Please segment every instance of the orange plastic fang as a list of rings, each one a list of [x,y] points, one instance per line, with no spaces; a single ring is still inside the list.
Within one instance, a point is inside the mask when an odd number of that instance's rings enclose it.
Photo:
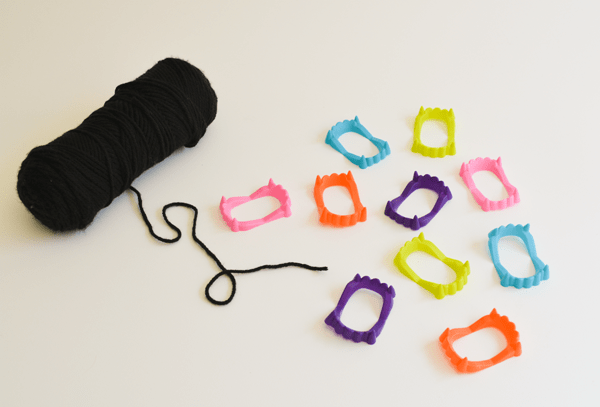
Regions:
[[[348,173],[326,175],[322,177],[317,176],[314,189],[314,196],[319,214],[319,219],[321,223],[342,227],[352,226],[359,222],[365,222],[367,215],[366,209],[360,201],[357,186],[350,170]],[[342,186],[347,188],[349,192],[354,205],[355,213],[350,215],[338,215],[330,212],[325,206],[323,198],[323,191],[330,186]]]
[[[510,322],[506,316],[500,316],[494,308],[490,314],[481,318],[470,326],[465,328],[446,329],[439,339],[441,345],[450,361],[460,373],[471,373],[479,371],[495,365],[509,358],[520,356],[522,352],[521,344],[519,341],[519,334],[515,327],[514,323]],[[495,356],[487,360],[479,361],[469,361],[466,357],[462,358],[457,354],[452,345],[454,341],[487,327],[497,328],[505,337],[507,344],[506,348]]]

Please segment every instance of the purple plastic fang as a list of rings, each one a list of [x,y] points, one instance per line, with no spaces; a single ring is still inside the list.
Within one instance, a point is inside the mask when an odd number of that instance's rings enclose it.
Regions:
[[[435,216],[439,212],[446,202],[452,199],[452,195],[448,187],[440,180],[437,177],[426,174],[421,176],[415,171],[412,180],[409,182],[400,196],[387,203],[384,213],[397,223],[402,225],[415,231],[427,225]],[[403,216],[397,213],[398,207],[416,190],[423,188],[430,189],[438,194],[438,198],[432,210],[426,215],[420,218],[415,215],[412,219]]]
[[[372,345],[380,334],[383,328],[393,306],[393,299],[395,296],[395,291],[393,287],[381,282],[378,278],[372,279],[367,276],[361,278],[358,273],[346,286],[335,309],[329,315],[325,320],[325,323],[333,328],[337,334],[341,335],[345,338],[353,341],[357,343],[362,341]],[[383,299],[383,303],[379,318],[372,328],[367,331],[356,331],[349,328],[341,322],[341,316],[344,308],[351,297],[358,289],[367,289],[380,294]]]

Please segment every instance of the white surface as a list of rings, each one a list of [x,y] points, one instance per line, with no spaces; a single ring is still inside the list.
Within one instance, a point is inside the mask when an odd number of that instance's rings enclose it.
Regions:
[[[597,2],[519,1],[389,1],[385,2],[311,1],[293,3],[281,1],[4,1],[0,12],[0,406],[228,406],[489,405],[597,405],[598,362],[598,197],[599,27]],[[29,150],[73,128],[112,95],[117,85],[133,79],[168,55],[186,59],[204,71],[219,96],[218,116],[196,148],[179,151],[135,180],[158,233],[170,235],[159,219],[160,207],[175,200],[192,203],[200,209],[199,236],[231,269],[292,260],[330,267],[323,273],[291,268],[237,277],[238,293],[230,306],[215,307],[204,298],[204,286],[218,270],[189,237],[171,246],[150,238],[129,192],[119,197],[83,232],[55,235],[37,224],[21,204],[15,191],[17,169]],[[404,242],[419,234],[397,225],[382,214],[386,201],[399,195],[414,171],[440,176],[452,190],[454,198],[422,232],[449,257],[471,261],[471,275],[464,291],[439,301],[400,274],[391,261]],[[494,308],[517,324],[523,347],[523,355],[472,376],[455,373],[436,344],[443,329],[467,326]],[[376,345],[354,344],[337,336],[322,323],[355,273],[379,278],[395,287],[398,296],[389,319]],[[540,258],[550,266],[551,279],[528,291],[501,287],[487,251],[487,232],[507,223],[530,223]],[[221,196],[246,195],[272,179],[290,191],[293,216],[247,232],[231,233],[217,211]],[[344,230],[320,226],[312,193],[315,176],[352,170],[368,213],[368,222]],[[502,157],[508,179],[520,190],[522,203],[506,211],[483,213],[457,175],[462,162],[481,156]],[[357,115],[374,136],[389,141],[392,154],[378,165],[361,171],[323,142],[331,125]],[[413,122],[420,106],[455,109],[457,155],[438,160],[410,153]],[[362,293],[350,302],[346,322],[364,326],[375,321],[381,300]],[[489,356],[502,347],[502,337],[485,331],[472,340],[456,346],[473,358]],[[343,191],[329,191],[329,205],[343,210],[349,206]],[[510,261],[528,267],[522,247],[509,241],[504,249],[516,251]],[[488,195],[504,193],[492,176],[478,181]],[[177,209],[170,216],[189,233],[190,213]],[[447,279],[447,271],[422,257],[432,278]],[[425,193],[410,199],[413,212],[436,199]],[[267,200],[245,211],[247,217],[270,208]],[[370,152],[359,139],[347,136],[350,148]],[[439,143],[439,129],[432,125],[431,143]]]

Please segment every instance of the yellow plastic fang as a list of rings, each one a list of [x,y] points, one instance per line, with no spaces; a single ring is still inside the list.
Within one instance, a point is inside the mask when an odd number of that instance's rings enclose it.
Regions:
[[[437,158],[445,157],[447,155],[456,155],[455,136],[455,117],[452,109],[448,110],[437,108],[430,108],[424,109],[422,106],[415,120],[414,135],[413,147],[412,145],[411,151],[428,157]],[[439,120],[445,122],[447,126],[448,136],[447,146],[435,148],[424,145],[421,140],[421,129],[425,120]]]
[[[461,290],[467,282],[467,277],[470,273],[470,266],[468,260],[464,263],[454,259],[448,258],[431,242],[424,239],[423,232],[420,235],[405,243],[394,259],[394,263],[400,272],[426,290],[432,293],[437,299],[441,299],[448,295],[452,295]],[[410,267],[407,263],[406,258],[415,251],[422,251],[429,254],[442,262],[452,269],[456,274],[456,280],[449,284],[440,284],[421,279]]]

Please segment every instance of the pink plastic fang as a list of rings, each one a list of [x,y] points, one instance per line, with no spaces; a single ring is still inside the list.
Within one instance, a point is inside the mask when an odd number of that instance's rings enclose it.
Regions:
[[[500,156],[496,161],[490,158],[478,158],[462,164],[460,171],[460,175],[473,196],[475,200],[484,211],[497,210],[501,210],[512,206],[521,201],[517,188],[510,184],[504,172]],[[490,171],[496,175],[505,188],[508,194],[508,198],[498,201],[491,201],[482,194],[475,185],[472,175],[480,171]]]
[[[224,220],[233,232],[241,231],[246,231],[256,227],[283,217],[291,217],[291,201],[288,192],[280,185],[276,185],[270,178],[268,185],[262,187],[249,196],[234,197],[227,199],[223,196],[220,203],[220,211]],[[232,209],[243,204],[267,196],[271,196],[275,198],[280,202],[281,206],[263,218],[249,221],[239,221],[231,216]]]

